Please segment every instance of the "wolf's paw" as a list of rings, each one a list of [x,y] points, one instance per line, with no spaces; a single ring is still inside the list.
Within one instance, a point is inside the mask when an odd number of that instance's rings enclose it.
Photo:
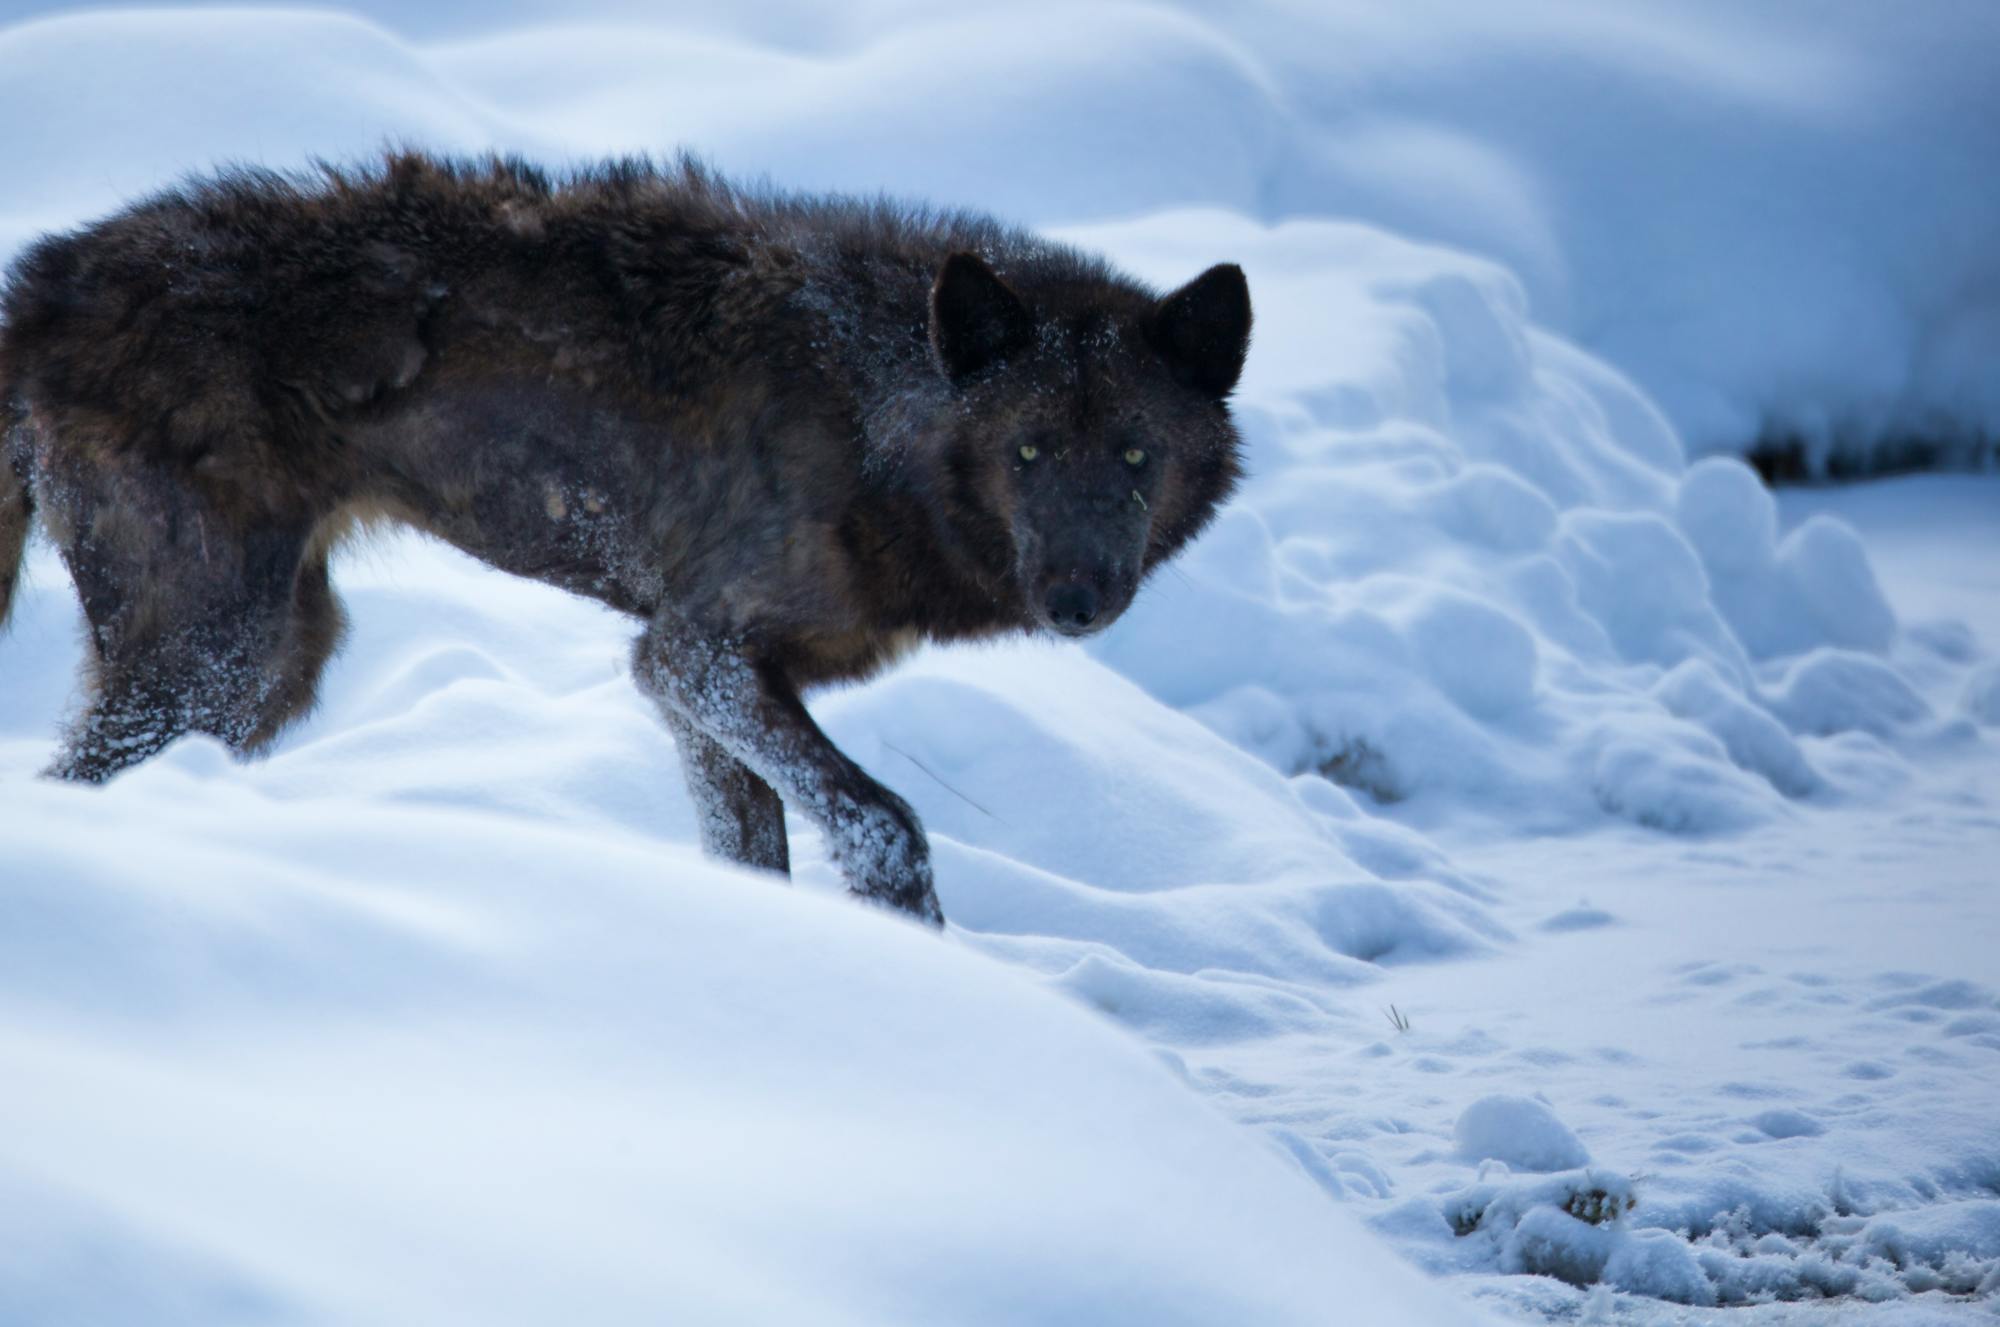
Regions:
[[[933,888],[927,839],[912,809],[891,793],[880,801],[860,808],[852,820],[840,825],[833,848],[852,893],[879,904],[906,912],[932,925],[941,926],[944,918]]]
[[[853,896],[864,901],[904,913],[934,928],[943,929],[945,919],[934,890],[927,878],[920,888],[902,891],[894,894],[866,891],[857,888],[849,890]]]

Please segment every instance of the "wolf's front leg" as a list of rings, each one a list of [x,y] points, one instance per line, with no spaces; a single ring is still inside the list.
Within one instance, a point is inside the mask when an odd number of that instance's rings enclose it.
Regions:
[[[783,874],[789,874],[789,854],[782,802],[771,787],[671,705],[662,703],[660,709],[675,738],[690,796],[696,810],[703,847],[708,855]]]
[[[872,779],[833,745],[812,719],[788,679],[752,658],[745,648],[663,614],[639,641],[634,654],[634,677],[667,714],[670,725],[693,727],[818,826],[853,893],[900,909],[938,926],[944,920],[933,889],[927,842],[915,814],[904,801]]]

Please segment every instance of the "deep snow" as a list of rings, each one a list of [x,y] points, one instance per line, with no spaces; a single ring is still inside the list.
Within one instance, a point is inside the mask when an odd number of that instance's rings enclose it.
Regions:
[[[17,1323],[286,1321],[361,1322],[1322,1322],[1329,1303],[1352,1303],[1376,1322],[1427,1324],[1456,1312],[1412,1270],[1380,1266],[1364,1237],[1284,1160],[1183,1092],[1142,1047],[989,964],[860,908],[777,890],[700,862],[692,849],[495,814],[330,793],[284,800],[230,782],[188,747],[111,796],[10,780],[10,870],[0,907],[0,1196],[0,1322]]]
[[[212,11],[73,15],[0,30],[0,110],[44,131],[1,140],[0,246],[214,158],[362,152],[382,137],[562,153],[687,141],[791,183],[906,187],[1043,221],[1165,286],[1225,257],[1249,270],[1259,332],[1239,403],[1254,479],[1219,523],[1099,642],[937,652],[814,707],[841,746],[913,801],[933,833],[947,941],[812,896],[837,890],[821,844],[796,820],[792,892],[701,865],[670,742],[624,673],[629,625],[407,537],[348,553],[336,573],[358,628],[314,718],[253,767],[196,738],[99,793],[36,784],[78,653],[68,586],[45,548],[0,654],[0,814],[10,852],[0,896],[0,1073],[32,1088],[0,1097],[0,1315],[316,1316],[627,1317],[663,1302],[733,1320],[1274,1320],[1456,1321],[1372,1247],[1340,1202],[1419,1264],[1512,1313],[1654,1322],[1709,1304],[1834,1292],[1847,1316],[1903,1324],[1984,1312],[1996,1291],[1996,846],[2000,488],[1982,476],[1770,497],[1735,459],[1684,460],[1683,442],[1732,447],[1788,407],[1881,441],[1921,413],[1988,428],[1987,377],[1940,378],[1933,359],[1979,350],[1992,252],[1939,238],[1997,214],[1964,156],[1997,131],[1971,116],[1989,10],[1804,24],[1697,5],[1600,10],[1245,10],[1228,30],[1165,7],[963,12],[758,10],[726,27],[624,15],[622,28],[388,30],[343,16]],[[1941,331],[1931,294],[1974,331]],[[1746,180],[1782,202],[1745,212]]]

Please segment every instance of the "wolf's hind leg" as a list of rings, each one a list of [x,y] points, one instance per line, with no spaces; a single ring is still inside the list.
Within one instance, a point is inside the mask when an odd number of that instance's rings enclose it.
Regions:
[[[9,617],[32,525],[34,507],[25,474],[18,473],[7,451],[10,440],[5,412],[7,405],[4,395],[0,395],[0,628],[4,628]]]
[[[770,786],[672,707],[664,704],[660,708],[676,741],[689,792],[696,810],[703,848],[709,855],[782,874],[789,874],[789,854],[782,801]]]
[[[46,772],[53,777],[98,783],[150,756],[191,730],[216,736],[240,754],[251,751],[269,690],[262,666],[268,628],[254,620],[171,627],[152,639],[96,649],[88,700],[68,731],[61,753]],[[101,642],[107,634],[93,621],[92,636]]]
[[[89,696],[48,774],[83,781],[99,782],[150,756],[189,730],[212,734],[241,754],[252,750],[309,701],[312,682],[338,634],[337,612],[329,635],[323,610],[319,622],[300,622],[299,604],[320,604],[312,569],[302,567],[308,523],[239,517],[228,522],[161,475],[115,474],[80,466],[53,490],[62,496],[52,525],[85,611],[92,655]]]
[[[837,749],[813,721],[792,685],[775,669],[761,665],[742,649],[664,613],[638,642],[634,660],[635,680],[669,715],[669,722],[693,726],[818,825],[852,892],[941,926],[943,917],[934,892],[927,842],[914,811]]]

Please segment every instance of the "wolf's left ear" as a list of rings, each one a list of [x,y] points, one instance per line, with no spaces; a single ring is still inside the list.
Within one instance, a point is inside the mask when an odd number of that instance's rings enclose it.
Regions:
[[[947,258],[933,284],[930,303],[930,341],[942,371],[954,382],[962,381],[1025,345],[1032,334],[1032,317],[1018,296],[977,255],[962,251]]]
[[[1160,301],[1148,322],[1148,337],[1182,381],[1220,400],[1233,390],[1241,374],[1248,347],[1252,318],[1247,282],[1241,269],[1236,264],[1218,264]]]

